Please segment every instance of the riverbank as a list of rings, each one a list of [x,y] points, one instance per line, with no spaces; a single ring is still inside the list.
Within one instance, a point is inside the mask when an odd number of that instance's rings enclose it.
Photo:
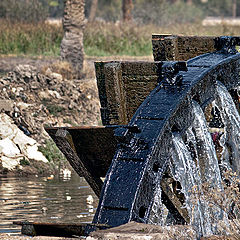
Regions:
[[[71,69],[67,63],[60,62],[58,57],[45,57],[13,56],[0,55],[0,91],[3,93],[0,98],[0,124],[3,128],[0,132],[0,156],[3,164],[0,170],[0,174],[11,176],[15,175],[19,176],[42,175],[49,176],[57,173],[54,171],[60,168],[73,170],[69,164],[50,138],[44,129],[45,126],[58,127],[62,127],[81,126],[85,125],[92,126],[101,125],[100,108],[94,65],[94,61],[119,60],[131,61],[136,60],[152,60],[152,56],[140,57],[119,56],[105,57],[85,57],[83,79],[75,79],[71,73]],[[35,156],[43,154],[45,158],[44,162],[35,160],[43,159],[43,157],[35,159]],[[35,152],[32,154],[33,148]]]
[[[22,235],[17,236],[13,236],[6,234],[0,234],[0,240],[76,240],[76,238],[70,238],[56,237],[40,236],[33,237]],[[78,238],[78,239],[82,239],[81,238]],[[86,238],[82,238],[83,239],[84,239]]]

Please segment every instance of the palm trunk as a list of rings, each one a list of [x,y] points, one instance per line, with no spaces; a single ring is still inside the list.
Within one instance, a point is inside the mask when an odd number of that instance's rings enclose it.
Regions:
[[[237,1],[235,0],[233,0],[232,10],[232,14],[233,18],[236,18],[237,14]]]
[[[98,5],[98,0],[92,0],[91,9],[90,7],[90,12],[88,20],[89,22],[93,22],[95,19],[97,9]]]
[[[133,5],[132,0],[122,0],[122,4],[123,20],[124,22],[128,21],[132,21],[132,13]]]
[[[61,43],[61,60],[69,62],[74,70],[76,77],[82,77],[83,61],[84,56],[83,39],[83,32],[85,23],[84,6],[84,0],[65,0],[64,5],[65,3],[63,21],[64,36]]]

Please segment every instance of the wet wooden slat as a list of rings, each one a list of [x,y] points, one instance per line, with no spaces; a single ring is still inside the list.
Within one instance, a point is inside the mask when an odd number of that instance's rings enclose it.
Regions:
[[[114,134],[115,125],[110,127],[81,127],[59,128],[58,127],[52,128],[45,128],[48,133],[65,156],[78,175],[84,177],[90,186],[98,197],[100,196],[101,190],[103,183],[100,177],[105,177],[112,160],[113,156],[115,152],[117,143]]]
[[[71,237],[88,236],[89,232],[89,231],[96,230],[106,229],[110,227],[109,226],[104,224],[77,224],[55,223],[44,223],[38,222],[18,221],[14,221],[13,224],[16,225],[20,225],[22,226],[21,233],[25,235],[32,236],[44,236],[65,237]]]

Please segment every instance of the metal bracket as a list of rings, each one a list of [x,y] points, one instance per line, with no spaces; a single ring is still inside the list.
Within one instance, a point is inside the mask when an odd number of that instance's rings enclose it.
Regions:
[[[140,133],[141,131],[137,125],[130,126],[126,125],[128,126],[122,126],[120,127],[115,129],[114,131],[114,135],[118,142],[119,143],[128,143],[132,137],[133,134],[136,133]]]
[[[236,48],[237,45],[240,45],[240,37],[222,36],[217,38],[216,39],[216,47],[217,51],[218,51],[225,54],[234,54],[238,53],[238,50]]]
[[[176,85],[180,86],[182,84],[183,76],[180,74],[178,73],[181,71],[188,71],[187,67],[187,63],[184,61],[180,61],[178,62],[167,62],[163,64],[162,69],[161,76],[162,74],[162,79],[165,83],[166,82],[171,85]]]

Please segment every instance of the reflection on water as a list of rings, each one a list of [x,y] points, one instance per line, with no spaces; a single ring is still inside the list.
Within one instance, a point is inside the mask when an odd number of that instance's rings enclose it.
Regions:
[[[25,220],[39,222],[50,222],[73,223],[82,223],[91,222],[98,203],[98,199],[84,179],[75,174],[68,178],[59,177],[49,178],[40,177],[24,178],[18,178],[14,177],[6,178],[0,177],[0,233],[20,234],[21,227],[13,225],[12,222],[17,220],[21,221]]]

